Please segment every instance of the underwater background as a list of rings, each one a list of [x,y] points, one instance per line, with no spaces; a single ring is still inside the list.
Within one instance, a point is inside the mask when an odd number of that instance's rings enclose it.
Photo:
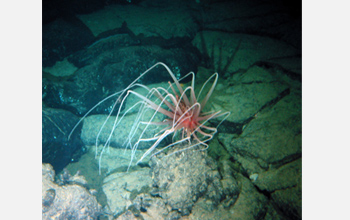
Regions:
[[[185,0],[77,0],[73,1],[43,1],[42,25],[42,219],[254,219],[301,219],[302,187],[301,178],[302,163],[301,98],[302,94],[301,37],[301,1]],[[168,65],[178,79],[193,71],[199,88],[216,71],[220,76],[213,95],[209,99],[207,109],[213,111],[227,111],[231,113],[221,125],[205,151],[188,150],[168,156],[158,155],[146,159],[126,172],[130,161],[130,154],[122,145],[131,123],[125,123],[125,129],[116,130],[109,141],[108,136],[114,124],[108,123],[100,135],[100,129],[115,104],[116,99],[108,99],[87,115],[68,139],[69,134],[82,117],[96,104],[107,97],[125,88],[144,72],[159,61]],[[166,72],[159,68],[137,81],[148,86],[167,86],[170,79]],[[101,151],[101,146],[96,146],[96,136],[102,144],[108,140],[110,146],[103,156],[100,165],[95,150]],[[137,150],[136,157],[146,151],[147,147]]]

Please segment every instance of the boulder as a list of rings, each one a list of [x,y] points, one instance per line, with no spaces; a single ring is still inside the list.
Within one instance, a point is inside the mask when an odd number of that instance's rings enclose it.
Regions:
[[[82,116],[87,112],[96,104],[110,95],[124,89],[145,71],[159,61],[166,63],[175,73],[179,77],[183,76],[191,71],[196,71],[200,60],[197,50],[192,48],[185,48],[178,47],[166,49],[156,45],[138,46],[134,45],[124,46],[124,40],[114,40],[112,44],[108,41],[111,39],[104,39],[89,47],[69,57],[68,61],[78,68],[74,73],[66,77],[53,77],[44,71],[43,88],[43,101],[48,107],[65,109],[70,111],[77,115]],[[164,68],[155,68],[137,82],[144,84],[148,84],[172,80]],[[99,105],[92,113],[107,114],[109,113],[116,99],[111,98]],[[125,37],[126,41],[131,37]],[[58,72],[51,69],[50,72]]]
[[[113,173],[104,179],[103,186],[103,190],[106,195],[110,214],[116,216],[120,215],[128,209],[132,205],[132,201],[135,199],[138,194],[145,193],[149,192],[151,187],[152,180],[149,174],[149,168],[143,168],[143,169],[130,172],[119,172]]]
[[[162,153],[157,157],[152,157],[151,160],[153,187],[151,194],[153,196],[158,196],[165,200],[169,210],[174,210],[173,212],[180,216],[190,215],[194,205],[201,198],[205,198],[210,204],[209,208],[213,210],[221,204],[228,208],[235,203],[239,193],[237,182],[232,176],[226,176],[223,178],[218,171],[216,163],[211,158],[206,156],[206,151],[201,151],[197,149],[191,149],[183,151],[177,148],[169,150],[167,157]]]
[[[42,162],[52,164],[56,171],[60,171],[69,163],[78,159],[84,151],[83,144],[80,139],[80,133],[78,128],[74,133],[68,141],[68,136],[74,126],[80,119],[70,112],[60,109],[56,109],[50,108],[43,106],[42,113]]]
[[[97,201],[95,197],[85,188],[80,185],[73,184],[61,185],[61,186],[55,183],[55,172],[50,164],[43,164],[42,167],[42,218],[46,220],[53,219],[97,219],[102,213],[101,205]]]

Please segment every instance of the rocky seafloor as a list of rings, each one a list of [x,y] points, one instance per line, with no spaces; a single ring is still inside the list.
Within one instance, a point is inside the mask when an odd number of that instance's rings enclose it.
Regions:
[[[301,127],[301,19],[290,5],[277,4],[273,1],[159,1],[145,0],[130,3],[112,4],[94,12],[77,14],[72,18],[58,19],[43,25],[43,164],[43,219],[64,219],[66,215],[76,219],[301,219],[301,170],[302,166]],[[219,72],[219,79],[215,90],[208,103],[208,109],[215,111],[230,111],[230,115],[220,126],[218,132],[210,142],[208,150],[193,149],[171,154],[176,148],[147,159],[137,166],[133,164],[127,173],[131,152],[121,146],[131,124],[124,123],[125,129],[116,131],[100,161],[96,156],[95,146],[100,127],[114,104],[114,100],[108,100],[88,115],[67,141],[68,136],[75,123],[94,105],[104,98],[124,88],[156,62],[163,62],[181,76],[191,71],[196,72],[196,83],[199,87],[215,72]],[[167,84],[166,78],[158,69],[151,76],[140,82],[149,85]],[[105,130],[99,136],[99,143],[104,145],[113,124],[107,122]],[[139,149],[135,155],[139,158],[147,149]],[[64,34],[53,34],[62,29],[69,30]],[[97,151],[102,151],[99,144]],[[72,35],[81,37],[76,39]]]

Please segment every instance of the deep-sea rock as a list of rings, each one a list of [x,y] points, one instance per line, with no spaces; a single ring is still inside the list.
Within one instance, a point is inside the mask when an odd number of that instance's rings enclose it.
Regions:
[[[55,174],[54,170],[50,164],[43,164],[42,167],[42,218],[46,220],[51,219],[97,219],[101,214],[101,206],[93,195],[91,195],[87,189],[79,185],[72,184],[60,186],[54,182]]]
[[[266,214],[273,215],[275,214],[274,210],[270,205],[267,197],[256,189],[249,179],[233,170],[229,162],[223,161],[219,172],[216,164],[212,159],[208,157],[205,151],[197,151],[192,149],[167,156],[163,154],[152,158],[150,163],[151,169],[151,188],[143,192],[137,191],[133,197],[128,192],[120,193],[130,200],[125,207],[129,210],[120,216],[127,215],[133,217],[141,217],[145,219],[221,219],[227,220],[232,219],[243,219],[247,216],[251,219],[263,219]],[[114,188],[118,192],[123,189],[119,186]]]
[[[206,1],[210,3],[200,5],[198,8],[198,13],[193,13],[193,18],[203,29],[212,30],[228,33],[242,33],[266,36],[283,41],[292,46],[300,50],[301,48],[301,2],[291,1],[276,2],[274,1],[266,1],[262,2],[258,1],[214,1],[216,2]]]
[[[62,60],[67,56],[83,48],[93,42],[94,38],[91,31],[78,19],[74,16],[66,16],[62,18],[58,18],[52,22],[47,24],[43,26],[42,46],[42,60],[43,66],[53,66],[56,61]]]
[[[278,66],[299,75],[301,72],[301,62],[300,51],[292,46],[282,41],[273,38],[248,34],[229,33],[217,31],[203,31],[197,33],[191,44],[195,46],[201,51],[203,55],[208,57],[212,68],[220,74],[226,77],[240,71],[245,70],[257,63],[267,63]]]
[[[137,114],[136,113],[125,116],[117,128],[115,128],[110,138],[113,128],[116,118],[115,116],[108,117],[107,115],[93,115],[89,116],[84,119],[82,128],[81,133],[81,139],[85,145],[96,145],[96,143],[99,145],[104,145],[109,138],[109,145],[116,148],[129,148],[132,146],[127,146],[128,143],[126,141],[129,136],[132,144],[135,144],[142,132],[144,127],[141,127],[135,131],[134,137],[131,137],[132,131],[132,126],[134,125]],[[147,129],[143,135],[144,138],[148,137],[149,138],[154,136],[159,130],[157,129]],[[137,149],[147,149],[151,146],[151,142],[143,142],[139,144]],[[145,114],[144,120],[149,118],[153,115],[151,114]]]
[[[80,135],[79,128],[71,137],[68,141],[68,136],[71,131],[76,123],[78,122],[79,118],[70,112],[60,109],[46,108],[48,107],[43,106],[42,113],[42,163],[50,163],[54,167],[56,171],[60,170],[73,160],[78,159],[82,153],[82,143],[80,139]]]
[[[105,43],[103,39],[95,45],[71,56],[67,59],[78,68],[73,74],[65,78],[59,77],[53,77],[46,73],[43,74],[43,101],[48,107],[66,109],[77,115],[82,116],[91,108],[100,101],[110,95],[124,89],[145,71],[156,63],[161,61],[168,65],[173,72],[179,77],[183,76],[191,71],[196,72],[200,60],[198,52],[195,48],[185,48],[177,47],[166,49],[160,47],[156,45],[138,46],[127,46],[119,45],[105,48]],[[155,68],[148,74],[137,82],[144,84],[148,84],[172,80],[164,68]],[[116,99],[109,99],[98,107],[91,113],[108,114]]]
[[[118,216],[131,206],[133,201],[138,194],[144,193],[148,193],[151,187],[152,180],[149,174],[149,168],[145,168],[136,171],[128,172],[117,172],[110,175],[104,179],[103,186],[103,190],[106,195],[110,214]]]
[[[290,85],[289,81],[286,81],[277,77],[272,73],[264,68],[255,66],[243,73],[236,74],[229,78],[228,82],[230,86],[224,85],[227,83],[218,83],[217,87],[210,100],[210,105],[216,110],[223,110],[232,112],[226,120],[233,122],[240,122],[248,120],[260,111],[278,100],[282,98],[290,93]]]
[[[230,120],[234,120],[247,118],[252,115],[250,119],[243,127],[241,134],[218,134],[218,139],[232,157],[234,161],[240,165],[240,172],[250,178],[251,181],[260,191],[265,193],[273,205],[268,207],[268,211],[269,215],[275,215],[276,210],[283,210],[280,216],[287,216],[293,219],[301,219],[301,156],[302,152],[301,131],[301,85],[300,81],[286,74],[282,71],[276,71],[259,67],[252,67],[245,73],[232,76],[232,90],[239,91],[239,86],[245,86],[248,88],[246,93],[240,92],[236,93],[234,103],[235,103]],[[239,109],[247,110],[245,118]],[[273,94],[273,89],[280,89],[281,92]],[[256,89],[260,86],[264,86],[260,93]],[[260,105],[261,100],[266,103]],[[271,207],[276,207],[274,211]],[[229,106],[225,104],[222,106]]]
[[[238,161],[242,164],[248,174],[259,173],[270,168],[277,168],[301,157],[301,104],[299,94],[290,94],[282,99],[274,105],[258,113],[256,117],[247,124],[243,129],[243,133],[239,136],[228,134],[223,135],[221,134],[218,135],[219,139],[224,145],[230,154]]]
[[[152,175],[153,183],[153,190],[151,191],[151,195],[161,197],[166,203],[169,209],[173,210],[181,216],[185,216],[190,214],[195,203],[202,197],[211,202],[210,203],[211,209],[218,206],[223,201],[229,206],[233,204],[237,198],[239,193],[237,182],[234,178],[223,178],[218,171],[216,163],[209,157],[207,157],[206,151],[202,151],[194,149],[186,150],[185,151],[172,154],[170,153],[180,149],[172,149],[169,153],[169,157],[162,154],[158,157],[151,158]]]
[[[282,210],[285,215],[289,216],[293,219],[301,219],[302,209],[301,205],[302,201],[301,186],[302,188],[301,171],[301,158],[299,158],[278,168],[272,169],[259,173],[258,179],[252,183],[260,189],[258,190],[270,192],[271,196],[271,199],[275,205],[280,210]]]
[[[239,174],[236,177],[240,184],[240,193],[238,198],[231,210],[232,214],[232,219],[242,220],[249,219],[263,219],[267,211],[268,199],[256,189],[249,179],[246,178]]]

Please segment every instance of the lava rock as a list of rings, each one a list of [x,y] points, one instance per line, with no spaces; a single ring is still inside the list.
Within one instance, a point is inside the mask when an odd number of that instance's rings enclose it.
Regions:
[[[150,165],[152,169],[153,187],[152,195],[161,197],[170,208],[182,216],[189,215],[198,199],[202,197],[211,201],[213,207],[219,206],[220,202],[229,198],[233,200],[231,204],[237,199],[239,192],[237,182],[231,178],[230,184],[222,184],[222,180],[228,181],[223,179],[217,169],[217,166],[213,159],[207,156],[206,151],[201,151],[197,149],[193,149],[182,151],[175,153],[174,152],[180,149],[172,148],[169,156],[161,155],[157,157],[152,157]]]
[[[78,159],[82,152],[82,143],[80,140],[80,134],[77,130],[71,137],[68,141],[68,136],[75,124],[78,122],[79,118],[67,111],[59,109],[55,109],[43,107],[42,114],[42,162],[52,164],[56,171],[63,169],[67,164],[73,160]]]
[[[55,176],[55,172],[50,164],[43,164],[42,167],[42,219],[46,220],[51,219],[97,219],[101,214],[101,206],[93,195],[91,195],[87,189],[79,185],[67,185],[61,186],[57,185],[54,181]]]
[[[68,58],[69,61],[79,68],[72,76],[57,81],[47,77],[43,79],[43,100],[46,105],[53,108],[59,108],[68,110],[80,116],[84,115],[88,110],[100,101],[112,94],[124,89],[145,71],[159,61],[166,63],[173,71],[177,77],[181,77],[191,71],[196,72],[200,59],[195,49],[188,49],[178,48],[164,49],[158,46],[153,45],[145,46],[124,46],[124,40],[118,40],[123,43],[110,42],[109,39],[104,39],[88,48]],[[151,72],[140,79],[138,83],[147,84],[172,80],[165,68],[154,68]],[[109,99],[92,112],[99,114],[108,114],[116,99]],[[111,47],[105,46],[110,44]]]
[[[143,169],[127,173],[125,172],[117,172],[110,175],[105,178],[103,184],[103,190],[106,195],[108,203],[109,211],[112,215],[119,215],[123,213],[132,203],[130,202],[135,199],[138,194],[144,193],[149,191],[151,184],[152,180],[149,174],[149,168],[143,168]]]

